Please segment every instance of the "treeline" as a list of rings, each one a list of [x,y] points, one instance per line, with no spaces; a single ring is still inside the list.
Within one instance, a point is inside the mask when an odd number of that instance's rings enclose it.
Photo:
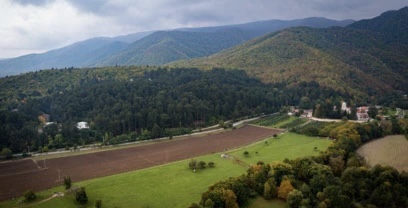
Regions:
[[[118,73],[107,70],[95,69],[95,72],[89,69],[82,71],[77,69],[57,70],[50,70],[14,77],[10,77],[0,82],[5,88],[0,90],[0,94],[7,94],[7,89],[19,94],[13,99],[4,99],[0,102],[3,109],[0,113],[0,148],[6,147],[11,149],[14,153],[26,151],[47,151],[57,148],[68,148],[102,141],[108,144],[115,144],[124,142],[148,139],[190,133],[192,129],[217,124],[221,121],[234,120],[239,118],[276,112],[283,106],[298,105],[302,97],[307,96],[308,103],[304,105],[314,106],[316,101],[323,100],[327,97],[352,99],[349,95],[340,93],[326,87],[322,87],[315,83],[302,83],[295,87],[288,88],[284,83],[270,84],[265,84],[257,79],[250,77],[243,71],[235,70],[214,69],[210,71],[203,71],[196,69],[166,69],[162,68],[142,71],[129,68],[130,72],[123,68],[118,68]],[[77,129],[76,124],[82,121],[89,123],[89,129]],[[38,89],[34,86],[29,89],[25,82],[32,79],[39,85]],[[65,77],[73,82],[63,81]],[[14,81],[12,88],[10,80]],[[62,80],[57,83],[54,79]]]
[[[292,160],[285,159],[284,162],[275,162],[271,164],[266,164],[261,161],[250,167],[245,175],[218,182],[213,185],[203,194],[199,203],[194,203],[189,207],[239,207],[245,205],[250,198],[261,196],[267,199],[279,198],[287,201],[289,207],[320,207],[346,208],[353,207],[406,207],[408,203],[408,175],[404,172],[400,173],[392,167],[382,167],[378,165],[371,168],[364,166],[363,159],[353,152],[364,142],[383,136],[384,132],[381,127],[368,124],[358,124],[343,122],[343,123],[327,125],[322,133],[336,138],[336,142],[318,156],[299,158]]]

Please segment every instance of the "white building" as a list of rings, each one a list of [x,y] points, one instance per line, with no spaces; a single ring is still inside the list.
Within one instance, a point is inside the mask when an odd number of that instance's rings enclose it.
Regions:
[[[89,127],[87,122],[78,122],[77,124],[77,128],[80,129],[88,129]]]
[[[347,103],[343,101],[341,107],[341,111],[343,112],[346,111],[349,115],[351,112],[351,111],[350,107],[347,107]]]

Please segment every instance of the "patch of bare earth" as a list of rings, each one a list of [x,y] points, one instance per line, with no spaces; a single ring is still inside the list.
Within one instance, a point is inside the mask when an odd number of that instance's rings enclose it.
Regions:
[[[383,138],[375,140],[364,145],[360,147],[357,151],[358,154],[364,157],[367,163],[371,166],[378,164],[383,165],[387,165],[393,167],[402,172],[403,171],[408,172],[408,140],[402,135],[395,135],[391,136],[387,136]]]

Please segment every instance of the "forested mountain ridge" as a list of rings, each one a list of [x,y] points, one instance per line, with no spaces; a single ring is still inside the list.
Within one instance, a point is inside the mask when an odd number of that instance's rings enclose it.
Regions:
[[[372,31],[352,28],[358,26],[360,22],[355,22],[349,27],[343,28],[337,27],[317,29],[302,27],[290,28],[255,39],[238,46],[204,58],[182,61],[170,64],[174,66],[191,66],[205,68],[219,67],[244,69],[250,74],[258,77],[265,82],[284,82],[293,85],[303,81],[309,82],[313,80],[323,86],[327,86],[342,91],[365,97],[381,95],[390,91],[407,93],[408,85],[408,56],[406,45],[396,42],[390,44],[378,35],[380,31],[373,33]],[[397,21],[403,24],[393,16],[402,16],[408,13],[407,9],[403,8],[390,17],[363,21],[387,21],[382,31],[387,31],[386,24],[395,29],[393,22]],[[401,29],[394,35],[398,37],[403,33],[405,29]],[[408,27],[405,22],[400,28]]]
[[[338,21],[322,18],[308,18],[296,20],[272,20],[246,23],[244,24],[197,28],[188,28],[176,29],[172,31],[162,31],[152,35],[155,31],[142,32],[110,38],[101,37],[99,38],[93,38],[64,47],[39,54],[30,54],[19,57],[4,60],[0,60],[0,77],[28,72],[43,69],[77,67],[104,66],[129,65],[154,65],[171,62],[177,60],[208,55],[259,36],[288,27],[304,25],[317,28],[335,26],[345,26],[353,22],[353,20]],[[138,43],[139,40],[150,35],[152,36]],[[192,36],[192,32],[198,33]]]
[[[408,44],[408,7],[405,7],[397,11],[388,11],[384,13],[379,16],[372,19],[362,20],[351,24],[346,27],[356,29],[375,32],[373,34],[381,38],[384,42],[389,43]]]
[[[254,22],[243,24],[213,27],[195,28],[187,28],[177,29],[173,31],[160,31],[146,37],[136,42],[117,54],[109,57],[95,64],[95,66],[130,65],[160,65],[179,60],[188,59],[207,56],[239,44],[259,36],[282,29],[295,26],[306,26],[319,28],[323,28],[333,26],[345,26],[353,22],[352,20],[336,21],[323,18],[308,18],[297,20],[273,20]]]
[[[132,44],[124,50],[97,63],[98,66],[127,65],[159,65],[179,60],[205,56],[215,53],[243,42],[254,37],[250,32],[236,29],[227,29],[229,30],[208,33],[206,32],[193,32],[171,31],[165,31],[157,32]]]

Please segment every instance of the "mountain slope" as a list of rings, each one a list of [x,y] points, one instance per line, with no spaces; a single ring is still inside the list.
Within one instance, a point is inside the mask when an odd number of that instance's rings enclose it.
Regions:
[[[354,23],[348,26],[350,28],[357,29],[374,32],[374,34],[381,38],[384,42],[391,43],[408,44],[408,6],[396,11],[390,11],[386,12],[375,18],[366,20],[362,20]]]
[[[217,67],[223,67],[244,69],[251,74],[260,78],[266,82],[282,82],[292,85],[296,85],[303,81],[315,81],[323,86],[329,86],[335,89],[366,97],[380,95],[391,91],[408,92],[408,53],[404,52],[406,47],[402,44],[388,44],[379,31],[375,33],[369,30],[355,29],[351,27],[345,28],[336,27],[324,29],[316,29],[303,27],[293,28],[270,34],[205,58],[172,63],[173,66],[192,66],[208,68]],[[399,21],[386,18],[383,21],[392,26],[394,21]],[[401,9],[397,13],[407,13],[406,9]],[[404,23],[403,27],[408,26]],[[387,31],[386,26],[383,30]]]
[[[126,43],[108,40],[100,38],[93,39],[81,42],[62,48],[50,51],[40,54],[31,54],[15,58],[0,61],[0,76],[11,75],[42,69],[56,68],[73,67],[82,67],[101,59],[109,56],[124,49],[127,45]]]
[[[131,43],[144,37],[152,33],[152,32],[143,32],[109,38],[103,37],[97,38],[93,38],[72,44],[68,46],[39,54],[30,54],[10,59],[0,60],[0,77],[8,75],[13,75],[41,69],[75,67],[83,67],[91,65],[105,58],[117,53],[127,47]]]
[[[15,58],[4,60],[0,60],[0,76],[12,75],[42,69],[53,68],[76,67],[99,66],[132,65],[156,65],[171,62],[177,60],[205,56],[215,53],[243,42],[262,35],[285,28],[300,25],[314,27],[345,26],[353,22],[352,20],[338,21],[321,18],[308,18],[297,20],[273,20],[254,22],[244,24],[197,28],[182,28],[175,31],[159,32],[152,35],[153,31],[136,33],[127,35],[110,38],[95,38],[72,44],[72,45],[40,54],[31,54]],[[139,39],[150,36],[142,40]]]
[[[321,18],[308,18],[297,20],[273,20],[254,22],[243,24],[213,27],[193,28],[184,28],[173,31],[165,31],[157,32],[138,41],[137,41],[121,52],[113,56],[107,58],[101,62],[96,64],[96,66],[129,65],[159,65],[178,60],[207,56],[265,34],[285,28],[289,27],[302,25],[307,26],[321,28],[333,26],[345,26],[353,22],[352,20],[338,21]]]
[[[193,32],[171,31],[165,31],[157,32],[134,43],[119,53],[113,56],[107,58],[97,65],[109,66],[112,65],[158,65],[171,62],[177,60],[206,56],[241,43],[253,36],[249,32],[233,29],[213,33]]]

